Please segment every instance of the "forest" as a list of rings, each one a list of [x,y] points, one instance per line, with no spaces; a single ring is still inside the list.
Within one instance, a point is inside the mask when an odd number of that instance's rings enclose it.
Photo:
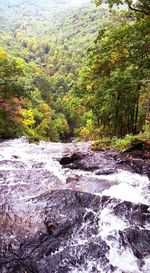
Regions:
[[[105,1],[97,0],[92,3],[86,1],[80,6],[73,6],[67,1],[60,1],[9,0],[1,2],[0,7],[0,101],[0,138],[8,138],[26,136],[32,141],[44,140],[49,141],[67,141],[73,137],[77,140],[94,140],[105,139],[109,142],[123,139],[150,138],[150,2],[146,0],[133,1],[129,0],[109,0]],[[104,1],[108,6],[101,5]]]

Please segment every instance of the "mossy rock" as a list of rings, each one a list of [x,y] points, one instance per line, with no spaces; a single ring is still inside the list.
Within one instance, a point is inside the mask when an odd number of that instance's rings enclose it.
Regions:
[[[92,150],[97,151],[103,151],[107,149],[110,149],[112,145],[112,144],[111,140],[107,139],[104,139],[96,141],[92,144],[92,147],[91,145]]]

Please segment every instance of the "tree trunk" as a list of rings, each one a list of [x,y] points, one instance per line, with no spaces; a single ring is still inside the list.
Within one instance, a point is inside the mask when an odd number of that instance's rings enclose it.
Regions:
[[[139,104],[140,91],[141,87],[141,83],[139,82],[138,81],[137,88],[137,95],[135,107],[134,116],[133,130],[132,131],[134,135],[137,133],[137,122],[138,118]]]
[[[118,121],[119,107],[120,98],[120,94],[118,94],[117,97],[117,103],[115,117],[115,136],[117,136],[117,133]],[[120,133],[120,132],[119,131],[119,133]]]

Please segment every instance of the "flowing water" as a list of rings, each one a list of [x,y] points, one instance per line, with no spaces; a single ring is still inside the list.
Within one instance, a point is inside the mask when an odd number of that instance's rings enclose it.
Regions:
[[[37,144],[29,144],[26,139],[19,139],[0,142],[0,252],[0,272],[5,273],[14,272],[27,273],[31,272],[35,273],[60,272],[84,273],[88,272],[105,273],[113,272],[120,273],[150,273],[150,214],[149,210],[150,194],[150,184],[147,176],[135,173],[127,166],[123,168],[116,164],[115,159],[102,152],[90,152],[90,143],[51,143],[41,142]],[[80,159],[78,168],[74,168],[71,164],[60,164],[62,158],[72,158],[73,153],[80,153],[88,155],[87,161],[94,156],[100,164],[95,168],[95,159],[89,162],[90,169],[80,167]],[[50,225],[50,215],[57,223],[61,223],[56,229],[52,227],[52,235]],[[51,246],[51,250],[47,251],[54,242],[56,246]],[[63,232],[59,232],[62,225]]]

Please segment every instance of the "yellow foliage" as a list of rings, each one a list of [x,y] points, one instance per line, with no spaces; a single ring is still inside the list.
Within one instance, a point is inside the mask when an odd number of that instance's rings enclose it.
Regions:
[[[21,116],[23,117],[22,124],[26,126],[30,126],[34,124],[35,123],[34,116],[34,115],[31,109],[24,109],[20,111]]]
[[[88,141],[90,138],[90,133],[88,129],[87,128],[83,128],[80,133],[81,138],[86,141]]]
[[[52,116],[53,112],[53,111],[46,103],[42,102],[40,105],[39,109],[41,113],[42,112],[44,115],[44,116],[48,116],[46,115]]]
[[[1,48],[0,51],[0,59],[6,56],[6,54]]]
[[[24,120],[22,122],[23,125],[28,126],[32,125],[36,122],[35,121],[28,119]]]
[[[115,63],[119,61],[123,56],[128,54],[128,52],[126,48],[122,48],[116,51],[114,51],[111,53],[111,57],[112,63]]]
[[[88,84],[86,87],[88,91],[91,91],[92,89],[92,84]]]

